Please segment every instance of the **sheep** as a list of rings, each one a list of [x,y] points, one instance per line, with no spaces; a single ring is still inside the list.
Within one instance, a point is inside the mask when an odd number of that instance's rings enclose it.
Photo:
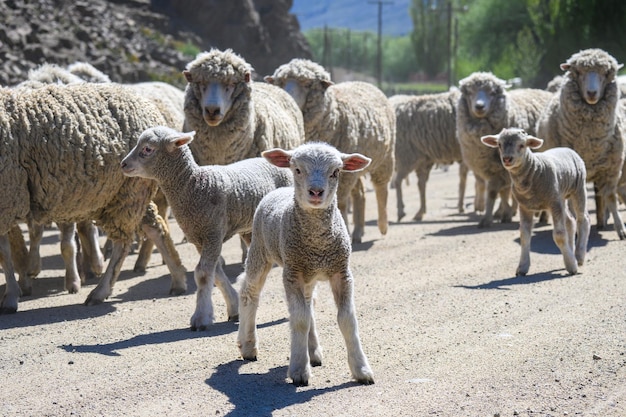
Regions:
[[[331,81],[330,74],[320,65],[309,60],[296,58],[276,69],[273,75],[265,77],[266,82],[282,87],[291,94],[302,111],[304,121],[306,141],[321,141],[331,144],[344,153],[358,152],[371,157],[373,161],[366,171],[351,173],[342,176],[337,195],[339,208],[347,224],[347,216],[349,200],[352,196],[354,228],[352,234],[352,243],[360,243],[364,234],[365,216],[365,196],[361,178],[366,172],[370,174],[376,195],[378,214],[377,225],[381,234],[386,235],[388,228],[387,203],[389,183],[393,174],[396,133],[396,120],[394,110],[387,98],[376,86],[365,82],[353,81],[335,84]]]
[[[67,66],[67,71],[72,74],[87,82],[96,83],[110,83],[111,79],[104,73],[96,68],[92,64],[85,62],[77,61]]]
[[[530,152],[541,147],[544,141],[528,134],[524,130],[517,128],[503,129],[498,135],[488,135],[481,138],[482,143],[489,147],[498,149],[502,165],[508,172],[511,178],[513,194],[519,205],[521,256],[515,275],[527,275],[530,265],[530,244],[533,222],[533,213],[549,209],[553,219],[553,239],[562,253],[566,269],[572,275],[577,273],[578,266],[582,266],[585,258],[590,230],[590,222],[587,207],[586,174],[585,163],[575,151],[569,148],[558,147],[537,153]],[[576,219],[572,218],[570,210],[574,212]]]
[[[460,147],[456,135],[456,106],[460,93],[457,88],[452,91],[436,94],[415,96],[401,95],[389,97],[389,101],[395,110],[396,118],[395,168],[396,174],[394,182],[396,191],[398,222],[405,216],[402,194],[402,181],[414,169],[418,178],[418,187],[420,198],[420,208],[412,220],[421,221],[426,211],[426,198],[425,191],[430,171],[434,164],[450,164],[458,161],[460,165],[459,178],[459,195],[457,207],[460,213],[464,213],[464,197],[468,170],[462,159]]]
[[[199,165],[220,164],[228,164],[248,158],[258,157],[262,151],[275,147],[294,148],[302,143],[305,137],[302,116],[292,98],[279,88],[264,83],[251,81],[252,67],[245,60],[230,49],[223,51],[214,48],[207,52],[200,52],[194,60],[188,63],[183,73],[188,83],[185,90],[184,108],[185,118],[185,131],[196,131],[195,139],[189,146]]]
[[[556,93],[560,88],[560,87],[564,80],[563,76],[559,74],[559,75],[554,76],[552,80],[550,80],[546,86],[546,91],[553,93]]]
[[[111,294],[123,261],[130,249],[130,245],[156,187],[156,183],[150,180],[125,178],[119,170],[121,159],[134,144],[135,138],[149,126],[163,125],[164,119],[151,102],[118,85],[85,83],[65,86],[52,85],[27,91],[0,88],[0,152],[3,168],[0,172],[0,193],[3,197],[3,209],[0,213],[0,256],[7,283],[4,297],[0,306],[0,312],[9,313],[17,311],[20,288],[16,281],[7,232],[16,222],[31,220],[41,224],[51,222],[72,222],[94,219],[113,241],[113,252],[104,274],[84,303],[90,305],[101,303]],[[185,280],[184,273],[178,279]]]
[[[554,95],[537,122],[537,135],[545,140],[547,147],[565,146],[573,149],[584,159],[587,170],[587,181],[593,182],[596,189],[596,206],[597,226],[602,229],[606,222],[604,206],[612,214],[616,231],[620,240],[626,239],[626,231],[617,206],[617,191],[624,162],[624,118],[621,113],[619,101],[620,93],[615,79],[617,72],[622,66],[616,59],[604,50],[593,48],[580,51],[572,55],[566,62],[561,64],[565,79],[558,93]]]
[[[496,150],[483,146],[480,141],[481,136],[498,133],[504,127],[516,126],[524,129],[531,134],[535,134],[535,125],[540,113],[553,94],[541,89],[518,89],[507,92],[505,82],[489,72],[476,72],[458,82],[461,93],[458,103],[456,125],[463,160],[476,176],[484,180],[487,190],[485,213],[479,224],[480,228],[492,225],[494,204],[498,193],[501,198],[501,223],[511,222],[514,210],[508,201],[510,193],[510,178],[500,161]]]
[[[353,296],[353,277],[349,263],[351,251],[350,236],[337,204],[336,194],[340,176],[347,172],[359,171],[367,167],[371,160],[357,153],[345,155],[327,143],[305,143],[291,152],[277,148],[263,152],[262,156],[278,167],[290,167],[294,177],[294,186],[271,191],[261,202],[255,212],[251,243],[244,271],[239,279],[242,283],[240,290],[238,344],[242,357],[247,360],[256,360],[258,351],[256,328],[256,315],[261,291],[273,263],[283,266],[283,279],[290,317],[291,339],[291,350],[288,374],[294,385],[308,385],[312,367],[321,365],[322,355],[314,320],[313,305],[315,288],[318,280],[328,280],[338,309],[337,320],[347,348],[349,366],[353,377],[362,384],[374,384],[373,373],[361,346]]]
[[[214,315],[211,296],[215,281],[226,301],[229,320],[238,320],[238,295],[222,268],[223,260],[220,255],[223,242],[238,234],[245,236],[251,232],[254,211],[264,195],[277,188],[291,185],[293,181],[290,173],[273,166],[262,158],[251,158],[224,166],[216,165],[199,166],[195,161],[188,146],[194,138],[195,132],[182,133],[164,126],[146,129],[139,137],[138,142],[121,163],[122,170],[126,176],[155,179],[171,205],[172,211],[189,242],[195,245],[201,257],[194,273],[197,289],[196,309],[191,318],[191,330],[205,330],[214,322]]]

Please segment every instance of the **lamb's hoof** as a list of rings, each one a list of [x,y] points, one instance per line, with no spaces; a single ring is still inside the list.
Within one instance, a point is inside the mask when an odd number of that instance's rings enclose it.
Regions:
[[[67,290],[69,294],[75,294],[79,292],[80,288],[80,286],[71,285]]]
[[[309,384],[309,382],[308,377],[302,376],[295,376],[297,377],[292,377],[292,384],[299,387],[308,386]]]
[[[527,272],[519,271],[520,270],[516,271],[516,276],[526,276]]]
[[[353,237],[352,240],[352,244],[358,244],[362,243],[362,238],[360,237]]]
[[[402,212],[400,213],[399,211],[398,216],[397,223],[400,223],[403,218],[405,217],[406,213]]]
[[[417,213],[413,218],[414,221],[422,221],[423,217],[423,213]]]
[[[135,266],[133,270],[136,273],[145,274],[146,272],[146,268],[142,266]]]
[[[0,315],[13,314],[15,314],[17,311],[17,307],[6,307],[2,306],[4,307],[0,307]]]
[[[228,317],[228,321],[232,322],[236,322],[239,321],[239,315],[237,314],[235,315],[233,315]]]
[[[206,331],[213,323],[214,319],[212,314],[207,316],[203,319],[200,315],[194,314],[191,319],[191,323],[190,327],[192,331]]]
[[[91,297],[91,295],[85,300],[84,305],[88,306],[92,306],[102,304],[103,302],[103,300],[98,299]]]
[[[372,376],[367,376],[367,377],[356,379],[357,382],[363,385],[372,385],[375,383]]]
[[[245,357],[247,356],[242,356],[242,357],[244,360],[253,362],[257,361],[257,356],[255,355],[256,356],[251,356]]]
[[[177,296],[182,295],[186,293],[186,288],[176,288],[172,287],[169,291],[169,295]]]
[[[311,359],[310,364],[313,367],[317,367],[322,365],[322,361],[321,360],[317,360]]]
[[[28,296],[32,295],[32,285],[31,287],[25,288],[20,287],[21,291],[21,295],[24,296]]]

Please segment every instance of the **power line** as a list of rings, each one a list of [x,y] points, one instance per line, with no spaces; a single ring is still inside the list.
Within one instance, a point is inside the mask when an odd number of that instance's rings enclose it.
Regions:
[[[374,1],[368,1],[369,4],[378,4],[378,36],[376,72],[378,88],[382,88],[382,11],[383,5],[389,5],[394,3],[393,1],[379,0]]]

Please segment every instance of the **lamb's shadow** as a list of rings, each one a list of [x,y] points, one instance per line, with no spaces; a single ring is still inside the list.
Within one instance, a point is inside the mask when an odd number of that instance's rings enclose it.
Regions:
[[[140,346],[173,343],[181,341],[201,338],[221,336],[235,332],[238,330],[238,324],[234,322],[220,322],[212,325],[205,331],[192,331],[188,328],[174,329],[153,333],[137,335],[129,339],[106,344],[82,345],[63,345],[58,347],[68,352],[81,353],[98,353],[107,356],[121,356],[120,351],[126,349]],[[287,319],[282,319],[258,325],[258,328],[268,327],[285,323]]]
[[[542,230],[535,230],[532,236],[530,246],[530,251],[536,253],[558,255],[562,254],[561,253],[552,237],[553,229],[550,227]],[[608,245],[608,240],[604,239],[598,232],[597,228],[592,227],[590,233],[588,244],[588,250],[597,247],[602,247]],[[514,241],[518,244],[521,242],[518,236]]]
[[[571,276],[563,269],[551,271],[523,276],[517,276],[495,280],[482,284],[472,286],[464,285],[455,285],[454,288],[461,288],[479,290],[491,290],[495,289],[500,290],[508,290],[510,286],[534,284],[542,282],[559,279],[566,279]]]
[[[429,236],[433,236],[456,237],[460,235],[468,235],[481,234],[489,232],[508,231],[517,230],[519,227],[519,223],[515,221],[507,223],[494,222],[488,227],[480,228],[477,221],[475,222],[458,226],[439,230],[433,233],[427,234]],[[443,223],[451,223],[448,221],[442,222]]]
[[[42,308],[22,311],[18,309],[17,314],[0,315],[0,330],[4,329],[46,325],[54,323],[67,322],[99,317],[115,312],[116,308],[114,304],[106,302],[102,304],[88,307],[81,304],[77,304]],[[4,291],[0,286],[0,291]]]
[[[233,410],[225,415],[229,417],[241,417],[256,416],[260,417],[271,416],[274,411],[280,410],[295,404],[305,403],[317,396],[358,385],[356,382],[346,382],[337,386],[320,389],[300,389],[286,381],[287,366],[273,368],[267,374],[251,374],[239,373],[239,369],[247,362],[240,360],[236,360],[224,364],[218,365],[214,373],[204,382],[212,388],[225,394],[234,406]]]

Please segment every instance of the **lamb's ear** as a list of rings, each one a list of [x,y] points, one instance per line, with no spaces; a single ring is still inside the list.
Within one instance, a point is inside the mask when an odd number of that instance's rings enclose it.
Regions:
[[[543,145],[544,141],[543,139],[538,138],[531,136],[527,136],[526,139],[526,145],[531,149],[538,149]]]
[[[620,69],[624,67],[624,64],[618,64],[617,70],[619,71]]]
[[[279,148],[275,148],[273,149],[267,150],[261,153],[261,157],[262,156],[269,162],[274,165],[278,167],[285,168],[290,166],[291,153]]]
[[[191,71],[185,70],[182,72],[184,76],[188,83],[194,82],[192,80],[192,76],[190,72]]]
[[[271,76],[265,76],[264,79],[265,82],[269,84],[274,84],[274,78]]]
[[[561,70],[566,71],[568,71],[570,68],[570,64],[566,63],[564,63],[560,64],[560,66]]]
[[[360,171],[366,168],[371,163],[371,159],[355,152],[354,154],[342,154],[343,167],[343,171],[347,171],[354,172]]]
[[[500,145],[498,145],[499,136],[495,135],[488,135],[481,137],[481,142],[487,146],[489,147],[496,148]]]

